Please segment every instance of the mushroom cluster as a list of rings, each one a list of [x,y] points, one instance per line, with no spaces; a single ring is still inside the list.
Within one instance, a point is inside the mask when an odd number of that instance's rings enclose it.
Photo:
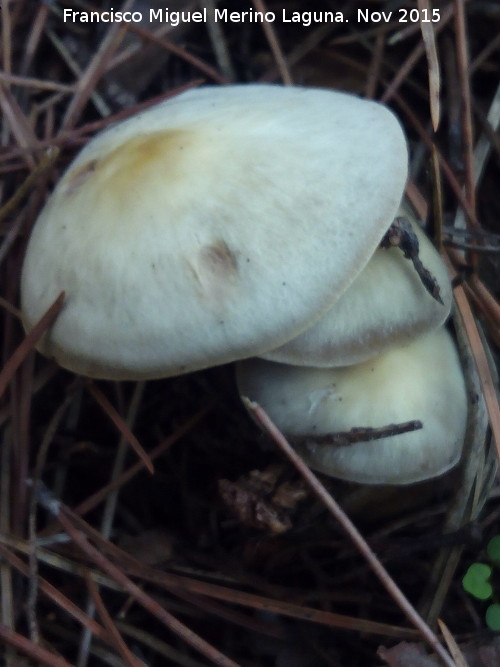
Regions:
[[[378,248],[360,274],[326,314],[313,326],[281,347],[262,355],[263,359],[250,359],[239,363],[237,373],[240,393],[261,405],[277,425],[293,441],[310,467],[331,476],[360,483],[401,485],[414,483],[438,476],[450,470],[460,459],[467,423],[467,394],[460,361],[454,342],[444,325],[452,306],[452,291],[446,268],[438,253],[420,228],[408,203],[404,201],[399,211],[417,237],[419,258],[434,282],[434,296],[429,293],[417,272],[397,248]]]
[[[35,224],[27,249],[21,281],[21,300],[25,325],[28,331],[63,290],[67,301],[55,324],[40,343],[39,350],[70,370],[92,377],[112,379],[162,378],[248,357],[281,346],[321,317],[348,287],[376,249],[398,207],[406,178],[407,154],[404,136],[397,119],[383,106],[345,94],[323,90],[265,85],[196,88],[105,130],[86,145],[63,176]]]
[[[68,168],[36,222],[26,252],[21,281],[21,298],[25,329],[30,330],[62,291],[67,296],[59,316],[39,342],[39,350],[70,370],[90,377],[119,380],[152,379],[172,376],[259,355],[271,361],[244,362],[239,371],[240,386],[277,418],[278,414],[256,388],[274,380],[256,381],[257,369],[279,368],[278,375],[288,368],[281,363],[329,368],[356,369],[375,357],[383,368],[410,363],[405,355],[424,355],[416,365],[433,364],[427,346],[445,346],[452,365],[453,347],[444,333],[439,338],[417,338],[441,326],[450,311],[451,289],[440,258],[414,222],[414,233],[420,241],[420,258],[437,286],[441,302],[432,297],[398,249],[378,248],[400,206],[407,173],[407,151],[404,135],[394,114],[379,104],[334,91],[270,85],[238,85],[194,89],[115,125],[92,139]],[[436,476],[457,459],[458,443],[444,455],[432,456],[426,472]],[[352,473],[339,471],[337,463],[319,463],[337,457],[308,454],[310,464],[349,479]],[[311,416],[324,401],[323,380],[304,403]],[[319,431],[319,425],[297,414],[309,436]],[[418,441],[434,439],[425,424],[428,415],[414,415],[425,422]],[[351,426],[371,426],[361,417],[344,420]],[[424,472],[403,474],[401,483],[413,481]],[[333,410],[325,428],[339,430]],[[280,390],[286,393],[288,379],[274,388],[279,402]],[[398,363],[394,348],[409,343]],[[446,385],[441,385],[444,399],[449,393]],[[376,372],[379,383],[386,371]],[[291,369],[289,379],[300,371]]]
[[[459,359],[454,343],[443,326],[401,346],[394,346],[370,360],[347,366],[324,368],[297,366],[256,359],[239,362],[238,374],[240,392],[260,404],[284,433],[290,437],[305,460],[314,469],[337,478],[360,483],[401,485],[419,482],[445,473],[458,462],[462,449],[467,419],[466,389]],[[421,428],[398,432],[398,425],[416,421]]]

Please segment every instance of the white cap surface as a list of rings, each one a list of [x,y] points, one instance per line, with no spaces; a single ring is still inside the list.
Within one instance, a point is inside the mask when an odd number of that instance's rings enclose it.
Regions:
[[[399,248],[377,249],[363,270],[333,306],[321,319],[298,336],[279,348],[261,355],[264,359],[290,364],[320,367],[334,367],[355,364],[374,357],[394,345],[403,345],[426,332],[435,329],[444,323],[451,310],[452,290],[447,268],[439,254],[418,224],[409,206],[401,206],[398,215],[407,217],[419,241],[419,256],[425,268],[431,272],[440,290],[441,303],[431,296],[424,286],[411,261],[405,258]]]
[[[75,372],[99,378],[130,379],[166,377],[262,353],[296,336],[326,311],[365,265],[396,213],[406,179],[407,155],[405,140],[397,119],[384,106],[340,93],[323,90],[263,85],[198,88],[145,111],[95,137],[78,156],[59,183],[35,225],[27,250],[22,279],[22,307],[26,329],[30,329],[63,290],[67,300],[54,325],[40,343],[39,350]]]
[[[301,444],[297,449],[310,467],[337,478],[368,484],[410,484],[443,474],[458,462],[462,450],[467,420],[467,395],[462,370],[455,346],[448,332],[442,327],[403,347],[391,349],[375,359],[351,366],[332,369],[305,368],[252,359],[238,363],[238,381],[240,394],[260,404],[286,436],[308,436],[308,444]],[[337,446],[314,443],[314,437],[366,427],[380,428],[419,419],[423,424],[422,429],[376,440]]]

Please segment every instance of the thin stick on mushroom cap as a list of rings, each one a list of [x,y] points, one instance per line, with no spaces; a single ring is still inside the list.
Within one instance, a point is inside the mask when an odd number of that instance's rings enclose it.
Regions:
[[[410,484],[443,474],[458,462],[462,450],[467,418],[467,400],[464,380],[458,355],[450,335],[443,327],[417,339],[404,347],[394,348],[371,360],[341,368],[323,369],[292,366],[254,359],[238,363],[238,381],[240,394],[260,404],[284,434],[297,442],[297,447],[308,465],[321,472],[346,480],[370,484]],[[421,429],[379,439],[342,445],[325,444],[323,436],[359,428],[381,428],[418,419],[423,425]]]
[[[403,345],[421,335],[442,325],[449,315],[452,301],[452,290],[447,268],[437,251],[420,227],[409,204],[403,203],[398,214],[407,218],[419,242],[419,257],[425,267],[432,275],[439,290],[441,302],[432,296],[427,290],[413,265],[398,248],[377,249],[363,270],[327,313],[315,324],[279,348],[260,355],[267,360],[290,364],[321,367],[334,367],[355,364],[374,357],[395,345]]]
[[[77,157],[59,183],[34,227],[22,273],[22,307],[26,329],[30,329],[62,290],[68,296],[62,312],[40,345],[40,351],[73,371],[93,377],[127,379],[166,377],[258,354],[283,344],[318,319],[338,298],[368,261],[397,211],[406,178],[407,158],[406,144],[400,125],[390,111],[378,104],[333,91],[265,85],[198,88],[148,110],[96,136]]]

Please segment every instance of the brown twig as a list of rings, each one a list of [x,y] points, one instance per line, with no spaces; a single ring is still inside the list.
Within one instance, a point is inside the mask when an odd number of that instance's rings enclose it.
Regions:
[[[476,209],[475,192],[474,167],[473,149],[474,145],[472,118],[472,113],[469,67],[468,41],[467,37],[464,0],[454,0],[454,6],[458,75],[460,84],[462,108],[462,125],[463,139],[462,143],[464,155],[465,175],[465,190],[467,201],[472,211]]]
[[[81,503],[73,509],[74,513],[79,516],[84,516],[89,512],[96,508],[100,503],[104,502],[110,492],[123,486],[144,469],[144,465],[142,461],[138,461],[129,468],[116,479],[89,496]],[[203,408],[190,418],[183,424],[175,430],[175,432],[166,438],[149,453],[149,458],[153,461],[163,454],[181,438],[191,430],[201,419],[207,415],[213,404],[210,404]],[[55,526],[50,526],[42,532],[42,535],[51,535]]]
[[[15,647],[21,651],[27,656],[48,667],[72,667],[72,665],[50,651],[40,646],[23,636],[15,632],[4,625],[0,623],[0,640],[6,644]]]
[[[50,10],[48,3],[40,3],[35,17],[31,26],[31,29],[25,44],[23,59],[20,68],[20,74],[25,75],[29,72],[35,54],[39,46]]]
[[[413,626],[418,629],[422,636],[433,649],[447,667],[455,667],[454,662],[440,643],[435,634],[418,613],[394,581],[377,557],[361,534],[314,474],[306,465],[260,406],[244,396],[243,401],[247,409],[257,422],[271,437],[277,446],[286,456],[299,472],[313,492],[335,518],[356,546],[389,594],[398,605]]]
[[[90,379],[86,384],[88,391],[117,428],[126,441],[133,449],[141,460],[146,469],[152,474],[154,473],[154,467],[149,456],[121,416],[116,410],[101,390]]]
[[[400,95],[395,95],[395,99],[421,138],[427,146],[430,152],[435,149],[438,162],[441,169],[458,201],[463,208],[468,220],[476,227],[481,228],[475,212],[470,206],[453,171],[424,128],[408,104],[403,99]]]
[[[104,627],[89,617],[75,604],[55,587],[42,577],[38,576],[36,583],[39,590],[58,607],[64,611],[70,616],[87,628],[97,637],[105,641],[109,641],[107,633]],[[29,567],[6,547],[0,542],[0,552],[5,560],[13,567],[29,579],[32,575]],[[29,546],[27,546],[25,551],[29,551]]]
[[[478,328],[469,303],[463,287],[457,284],[454,290],[455,299],[470,343],[471,349],[476,365],[490,422],[493,438],[496,448],[498,461],[500,462],[500,409],[497,396],[496,387]],[[455,278],[456,272],[448,259],[448,264],[451,275]]]
[[[262,23],[263,30],[268,42],[282,80],[285,85],[292,85],[293,81],[287,62],[285,58],[273,25],[265,20]],[[265,14],[266,12],[266,7],[263,0],[252,0],[256,10]]]
[[[125,27],[120,23],[111,23],[109,28],[97,51],[84,72],[77,82],[74,95],[67,108],[61,127],[61,131],[72,128],[78,120],[89,98],[95,89],[97,83],[105,72],[105,68],[108,61],[112,54],[118,47],[125,34]],[[122,11],[127,11],[133,6],[134,0],[125,0],[122,7]]]
[[[88,140],[85,136],[104,129],[110,124],[124,120],[142,111],[184,92],[199,86],[205,81],[201,79],[197,79],[184,85],[180,86],[140,103],[99,120],[88,123],[71,130],[59,133],[58,136],[39,141],[36,148],[43,149],[59,146],[83,145]],[[17,147],[6,151],[4,155],[0,155],[0,163],[25,154],[26,151]]]
[[[31,548],[29,555],[29,562],[30,574],[26,607],[26,613],[30,623],[32,639],[38,634],[37,604],[38,596],[38,569],[36,523],[37,519],[37,496],[36,491],[40,482],[48,451],[61,421],[73,398],[73,392],[68,392],[67,396],[57,408],[46,429],[39,449],[36,456],[36,460],[32,478],[32,492],[29,504],[28,513],[29,533]],[[25,487],[22,491],[27,491],[24,482],[26,475],[21,477],[20,483]]]
[[[447,225],[443,227],[444,244],[448,246],[460,249],[470,249],[477,253],[500,253],[500,235],[479,230],[469,230]],[[474,278],[477,282],[479,279],[477,275]]]
[[[440,119],[440,72],[433,23],[423,18],[432,14],[431,5],[430,0],[418,0],[418,6],[420,14],[420,24],[428,65],[430,110],[433,128],[436,133]]]
[[[359,442],[369,442],[422,429],[423,425],[421,421],[413,420],[404,423],[396,424],[391,424],[381,427],[376,428],[370,427],[357,427],[347,431],[334,433],[326,435],[319,435],[313,434],[290,438],[290,442],[294,444],[307,444],[309,441],[315,445],[324,446],[344,447]]]
[[[154,43],[169,52],[184,60],[200,71],[203,75],[207,76],[214,81],[221,84],[226,84],[230,82],[226,77],[222,75],[212,67],[199,58],[190,53],[185,49],[164,38],[157,37],[154,33],[138,26],[131,24],[126,24],[129,31],[135,33],[145,40]]]
[[[185,576],[168,573],[162,570],[149,568],[142,563],[138,563],[112,543],[106,540],[96,531],[83,521],[75,521],[76,525],[88,534],[101,551],[120,564],[126,573],[143,581],[157,585],[181,597],[186,593],[210,598],[260,611],[265,611],[300,620],[304,620],[331,628],[339,628],[344,630],[409,640],[419,638],[419,633],[415,630],[395,625],[323,610],[251,593]],[[48,564],[61,570],[83,575],[83,567],[75,563],[70,563],[59,557],[55,560],[39,548],[39,558]],[[116,582],[94,572],[93,576],[103,586],[116,590],[120,589]],[[97,636],[103,638],[89,622],[81,622]],[[16,546],[22,551],[28,551],[28,547],[18,542]],[[46,592],[41,579],[40,590]],[[84,619],[91,620],[80,611]]]
[[[422,41],[416,45],[414,49],[402,64],[392,81],[387,85],[384,93],[381,97],[381,101],[387,103],[394,97],[402,84],[408,77],[410,73],[425,52],[425,46]],[[447,6],[442,12],[440,21],[436,24],[435,31],[435,35],[439,34],[444,28],[453,16],[453,7]]]
[[[3,368],[0,372],[0,396],[2,396],[13,376],[26,357],[33,349],[38,341],[46,331],[53,323],[57,317],[63,306],[65,296],[63,291],[42,317],[34,326],[11,356]]]
[[[473,274],[469,277],[467,285],[474,294],[480,304],[481,310],[486,317],[490,319],[494,327],[496,328],[497,336],[500,336],[500,305],[499,303],[476,274]]]
[[[29,169],[35,169],[36,163],[32,153],[33,149],[37,147],[37,139],[28,121],[14,96],[4,84],[0,83],[0,107],[11,131],[19,146],[27,151],[22,155]]]
[[[47,492],[40,489],[39,496],[39,501],[60,523],[71,538],[80,548],[87,557],[124,588],[133,598],[159,621],[169,629],[179,635],[182,639],[212,662],[220,667],[238,667],[238,665],[180,622],[158,603],[135,584],[115,565],[90,543],[88,539],[73,525],[70,511]]]
[[[68,93],[74,93],[74,85],[69,85],[47,80],[43,80],[7,74],[3,72],[0,72],[0,81],[22,87],[31,88],[37,90],[45,90],[58,91]]]
[[[377,32],[373,53],[373,54],[367,74],[367,79],[365,87],[365,97],[368,99],[373,99],[376,97],[376,93],[379,82],[383,59],[383,55],[386,42],[386,35],[385,31],[381,30]]]
[[[397,217],[391,225],[380,243],[380,247],[385,248],[397,247],[403,252],[405,258],[411,260],[416,271],[423,285],[429,294],[439,303],[444,304],[440,295],[440,288],[438,282],[429,270],[424,267],[419,255],[419,241],[410,224],[406,218],[402,217]]]
[[[123,639],[104,603],[95,582],[90,575],[89,571],[85,570],[85,578],[86,584],[98,613],[102,621],[104,626],[108,631],[112,643],[123,660],[128,667],[144,667],[144,662],[133,655]]]
[[[21,202],[27,195],[43,173],[46,173],[55,163],[59,155],[59,149],[55,148],[49,148],[38,164],[12,196],[0,209],[0,222],[2,222],[10,215],[14,212]],[[11,226],[4,239],[0,248],[0,265],[6,256],[9,249],[18,235],[23,223],[23,217],[19,216],[17,223]]]

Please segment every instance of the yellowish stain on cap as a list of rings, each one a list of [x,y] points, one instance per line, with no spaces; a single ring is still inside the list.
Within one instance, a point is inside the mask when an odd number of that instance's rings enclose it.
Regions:
[[[95,189],[97,195],[103,192],[125,194],[137,187],[138,183],[160,174],[171,182],[183,175],[183,152],[192,142],[192,132],[173,130],[168,130],[135,137],[118,146],[101,158],[91,160],[68,173],[65,180],[64,195],[72,195],[84,186]]]

